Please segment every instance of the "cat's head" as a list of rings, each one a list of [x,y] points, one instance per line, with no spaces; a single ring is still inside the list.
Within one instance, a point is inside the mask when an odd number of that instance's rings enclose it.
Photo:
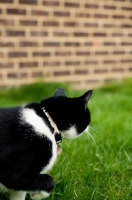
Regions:
[[[42,101],[41,103],[42,107],[46,109],[46,110],[52,118],[53,120],[56,124],[59,130],[64,138],[75,138],[87,129],[90,123],[90,113],[87,107],[88,102],[92,93],[92,90],[90,90],[81,96],[79,97],[74,98],[70,98],[66,96],[64,91],[60,88],[58,88],[55,92],[53,97],[51,97]]]

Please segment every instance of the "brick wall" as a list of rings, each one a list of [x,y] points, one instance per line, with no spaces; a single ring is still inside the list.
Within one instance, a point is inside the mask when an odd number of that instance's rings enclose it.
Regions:
[[[5,86],[25,84],[30,83],[42,77],[47,81],[64,81],[69,83],[75,88],[82,89],[99,86],[106,82],[119,79],[123,79],[132,76],[132,0],[49,0],[0,0],[0,86]]]

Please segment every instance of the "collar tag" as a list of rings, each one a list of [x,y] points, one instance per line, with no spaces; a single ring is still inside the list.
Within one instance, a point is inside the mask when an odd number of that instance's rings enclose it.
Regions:
[[[62,138],[60,133],[56,132],[54,133],[56,142],[58,144],[62,142]]]

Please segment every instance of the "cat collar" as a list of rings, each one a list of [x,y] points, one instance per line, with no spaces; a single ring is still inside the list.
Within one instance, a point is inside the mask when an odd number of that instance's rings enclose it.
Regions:
[[[56,125],[51,117],[45,109],[46,108],[42,108],[42,109],[49,121],[51,126],[54,130],[54,133],[53,133],[55,137],[56,143],[58,144],[62,142],[62,139],[61,134],[58,129]]]

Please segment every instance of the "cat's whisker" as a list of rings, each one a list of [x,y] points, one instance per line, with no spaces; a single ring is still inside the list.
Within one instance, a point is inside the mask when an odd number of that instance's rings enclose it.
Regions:
[[[92,140],[97,149],[99,149],[96,142],[94,138],[90,133],[89,131],[87,132],[86,133],[89,139],[90,138]]]
[[[99,133],[100,132],[96,129],[90,126],[89,128],[90,130],[91,131],[95,133],[95,131],[98,135]]]

